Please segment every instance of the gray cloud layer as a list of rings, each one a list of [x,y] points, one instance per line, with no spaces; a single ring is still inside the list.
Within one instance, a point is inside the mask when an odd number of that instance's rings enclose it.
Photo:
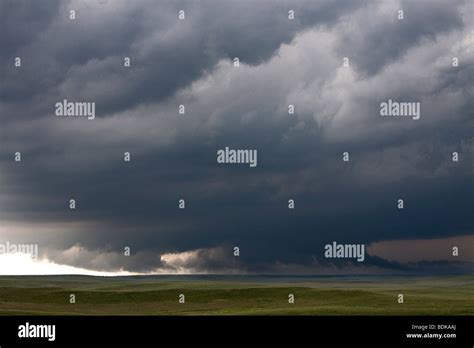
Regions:
[[[92,269],[145,271],[178,265],[164,264],[161,255],[195,250],[191,257],[177,264],[192,270],[278,272],[338,267],[357,270],[356,265],[332,264],[322,257],[324,244],[334,241],[368,244],[383,240],[424,239],[472,234],[473,163],[474,57],[471,40],[472,20],[468,1],[377,2],[373,1],[225,1],[135,1],[29,2],[0,0],[1,27],[0,146],[0,238],[40,243],[43,253],[53,260]],[[217,165],[215,152],[224,146],[258,149],[258,168]],[[63,99],[97,102],[96,120],[54,118],[54,103]],[[421,102],[421,120],[379,117],[379,103],[388,99]],[[367,259],[363,267],[396,270],[411,268],[373,256]],[[78,209],[72,213],[66,206],[70,197],[78,200]],[[133,258],[120,257],[124,246],[132,246]],[[242,248],[237,264],[231,254],[233,245]],[[407,206],[402,212],[396,209],[396,199],[403,198]],[[186,198],[187,209],[177,210],[177,199]],[[22,57],[22,69],[13,67],[13,57]],[[15,151],[22,151],[23,162],[12,162]],[[288,198],[296,199],[296,210],[287,210]],[[131,151],[132,162],[123,163],[123,152]],[[452,151],[460,152],[460,163],[451,162]],[[77,9],[76,21],[68,20],[69,9]],[[296,115],[287,115],[287,105],[295,104]],[[295,9],[296,20],[287,20],[288,9]],[[132,67],[123,68],[124,56],[131,57]],[[238,55],[242,65],[234,69],[231,60]],[[186,20],[178,21],[178,10],[186,10]],[[342,162],[343,151],[350,152],[351,162]],[[404,21],[396,20],[398,9],[404,9]],[[178,115],[179,104],[186,105],[186,115]],[[342,67],[343,57],[350,57],[350,67]],[[452,57],[459,57],[459,68],[452,67]],[[460,269],[453,262],[447,269]]]

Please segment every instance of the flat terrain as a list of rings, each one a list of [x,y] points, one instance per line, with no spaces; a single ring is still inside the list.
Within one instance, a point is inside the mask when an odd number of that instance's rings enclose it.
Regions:
[[[276,277],[254,276],[189,276],[96,277],[82,276],[0,276],[0,315],[474,315],[474,276],[412,277]],[[288,304],[288,294],[295,294],[295,304]],[[69,304],[70,293],[76,294],[76,304]],[[400,292],[404,295],[404,304],[398,304],[397,297]],[[185,305],[178,302],[179,294],[185,294]]]

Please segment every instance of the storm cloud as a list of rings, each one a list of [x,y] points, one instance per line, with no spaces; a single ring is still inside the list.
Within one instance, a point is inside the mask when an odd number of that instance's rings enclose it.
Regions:
[[[408,260],[386,259],[386,248],[372,247],[364,263],[324,258],[324,245],[333,241],[377,246],[395,241],[443,239],[461,241],[473,234],[474,162],[474,51],[472,47],[473,16],[470,1],[146,1],[0,1],[0,79],[0,241],[38,243],[41,256],[58,263],[96,270],[142,272],[293,273],[462,272],[472,270],[473,251],[450,243],[425,257],[408,247]],[[421,103],[421,119],[380,117],[379,104],[390,99]],[[54,104],[62,100],[96,102],[96,119],[56,117]],[[226,147],[258,150],[258,166],[223,165],[216,162],[216,152]],[[455,245],[459,247],[462,258],[445,259]],[[186,199],[186,209],[178,209],[178,199]],[[72,197],[78,203],[75,211],[68,208]],[[131,154],[131,162],[123,162],[124,151]],[[397,209],[397,199],[404,199],[404,209]],[[22,162],[15,162],[14,153],[21,152]],[[295,200],[295,209],[288,209],[288,199]],[[131,67],[124,67],[124,57],[130,57]],[[344,151],[350,154],[349,162],[342,161]],[[21,67],[15,67],[15,57],[21,57]],[[459,162],[452,161],[453,152],[459,153]],[[295,114],[288,114],[288,105],[294,105]],[[185,114],[178,114],[179,105],[185,105]],[[178,19],[179,10],[184,10],[185,20]],[[76,19],[70,19],[70,10],[76,10]],[[294,10],[295,19],[288,19],[289,10]],[[131,256],[124,256],[125,247],[130,247]],[[240,66],[234,67],[234,58],[239,57]],[[403,243],[396,246],[403,253]]]

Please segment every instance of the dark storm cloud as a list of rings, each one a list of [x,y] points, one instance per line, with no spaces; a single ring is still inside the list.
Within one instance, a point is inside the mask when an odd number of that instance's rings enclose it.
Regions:
[[[464,1],[452,1],[448,4],[442,0],[409,1],[392,2],[386,2],[381,8],[387,7],[388,10],[371,11],[369,7],[375,7],[373,2],[367,2],[367,7],[360,10],[367,15],[359,18],[360,22],[357,31],[352,31],[342,37],[340,50],[343,55],[353,58],[361,72],[369,74],[375,74],[387,64],[403,57],[407,50],[425,40],[435,40],[438,35],[464,27],[462,18]],[[398,20],[398,10],[403,11],[403,20]]]
[[[2,34],[0,37],[0,44],[3,49],[0,55],[2,61],[8,57],[8,51],[17,51],[23,46],[27,45],[38,39],[38,35],[46,29],[54,18],[58,13],[60,3],[57,1],[46,0],[42,2],[30,2],[2,1],[0,4],[0,13],[2,21]]]
[[[108,2],[103,5],[92,2],[51,4],[48,11],[41,9],[30,37],[22,33],[21,45],[10,38],[2,42],[2,62],[8,64],[1,90],[2,108],[0,197],[3,239],[38,240],[43,254],[55,261],[98,270],[127,270],[145,272],[161,268],[169,270],[269,272],[304,269],[312,272],[331,263],[322,257],[325,243],[370,243],[383,240],[437,237],[472,233],[473,223],[469,213],[473,194],[473,56],[463,43],[470,30],[459,14],[467,3],[445,4],[433,1],[433,7],[393,2],[199,2],[159,2]],[[54,102],[63,99],[96,101],[98,114],[94,121],[53,118]],[[380,118],[379,101],[390,98],[422,102],[422,117],[419,121]],[[225,166],[216,164],[216,150],[226,146],[258,149],[258,168]],[[336,263],[336,269],[370,267],[409,272],[412,268],[372,256],[362,267],[350,262]],[[18,11],[6,32],[11,34],[27,9],[9,5],[9,11]],[[11,59],[19,53],[26,65],[19,71],[11,67]],[[393,22],[400,5],[405,10],[406,24]],[[79,16],[73,24],[67,20],[67,10],[77,7]],[[350,52],[353,68],[340,68],[345,52]],[[454,70],[450,64],[453,53],[460,57],[461,66]],[[234,69],[229,60],[234,56],[240,56],[243,66]],[[294,7],[297,18],[293,23],[286,19],[288,9]],[[132,57],[132,68],[122,68],[123,55]],[[77,210],[72,212],[67,207],[69,198],[77,198]],[[403,212],[395,208],[398,197],[407,201]],[[15,150],[23,153],[22,163],[11,161]],[[123,152],[131,151],[133,162],[123,163]],[[451,162],[451,152],[460,151],[461,162]],[[177,11],[186,9],[186,21],[177,21]],[[177,105],[186,104],[186,115],[177,116]],[[186,210],[176,209],[179,198],[186,198]],[[238,263],[231,253],[234,246],[241,247]],[[296,115],[288,116],[287,105],[296,104]],[[287,209],[288,198],[296,199],[296,210]],[[351,162],[342,162],[341,153],[349,150]],[[124,259],[123,247],[131,246],[132,256]],[[374,26],[365,21],[370,13]],[[366,59],[364,51],[376,52]]]
[[[8,37],[2,44],[2,63],[5,67],[6,81],[1,90],[4,101],[25,101],[33,99],[34,103],[27,103],[22,112],[49,114],[53,103],[63,97],[97,101],[101,115],[114,111],[127,109],[143,102],[155,102],[173,95],[177,89],[187,85],[207,71],[211,70],[220,58],[232,59],[238,56],[243,63],[258,64],[270,58],[282,43],[290,41],[297,32],[312,26],[332,24],[342,14],[358,6],[357,2],[341,1],[336,4],[330,1],[308,2],[293,6],[290,1],[246,1],[234,2],[230,7],[226,2],[212,1],[162,1],[158,7],[155,1],[117,1],[101,4],[95,1],[73,2],[63,2],[53,1],[42,6],[52,9],[38,11],[34,6],[30,9],[24,2],[14,5],[7,1],[3,12],[13,19],[5,22],[7,36],[14,36],[16,26],[29,26],[28,17],[37,18],[38,25],[32,26],[29,34],[35,38],[26,38],[18,43]],[[21,78],[11,64],[12,58],[21,55],[24,61]],[[287,18],[289,8],[294,8],[298,15],[297,20],[290,22]],[[128,70],[123,68],[123,57],[131,57],[132,67]],[[186,18],[183,22],[176,19],[180,9],[186,10]],[[70,9],[77,10],[77,19],[73,21],[68,19]],[[6,104],[6,111],[18,114],[18,104],[11,109]]]

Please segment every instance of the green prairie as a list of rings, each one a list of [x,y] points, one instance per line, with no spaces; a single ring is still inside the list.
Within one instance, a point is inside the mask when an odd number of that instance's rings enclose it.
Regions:
[[[0,276],[0,315],[474,315],[474,276],[410,277],[383,276],[379,277],[284,277],[246,276],[188,276],[99,277],[79,276]],[[179,303],[179,294],[185,294],[185,303]],[[295,302],[290,305],[288,295],[293,293]],[[404,303],[398,303],[398,294],[403,294]],[[70,303],[70,294],[75,294],[75,304]]]

